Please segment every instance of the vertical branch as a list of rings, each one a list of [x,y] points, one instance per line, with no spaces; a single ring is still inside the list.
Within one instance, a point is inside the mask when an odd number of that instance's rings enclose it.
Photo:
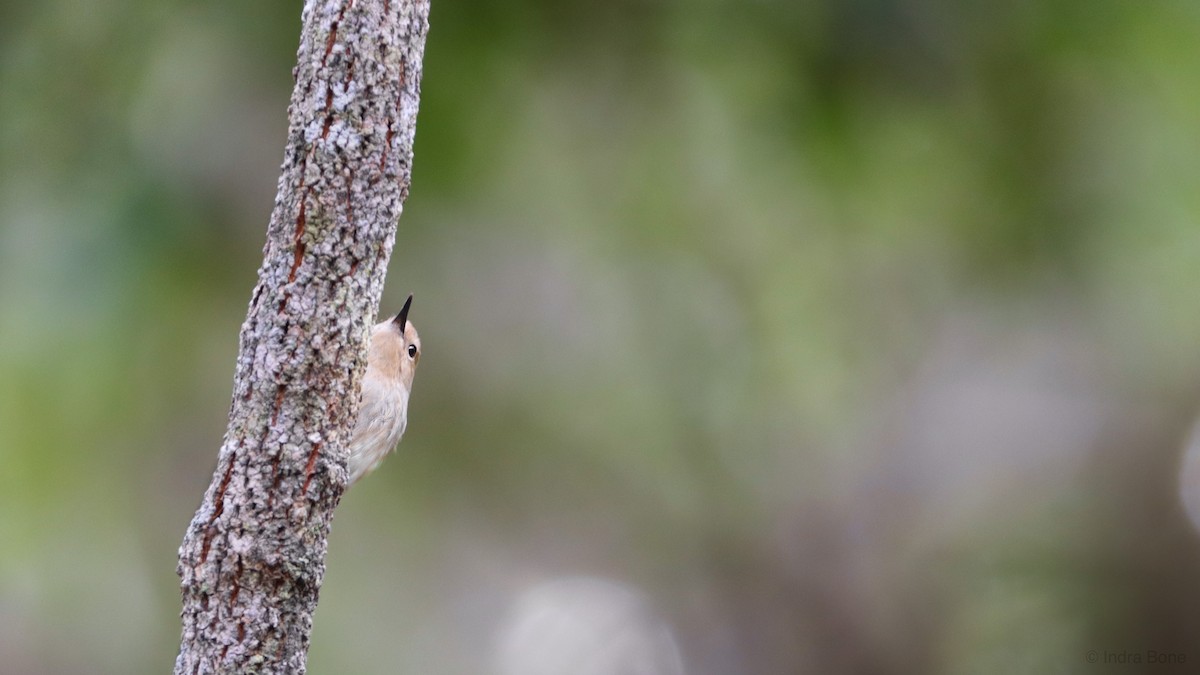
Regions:
[[[404,199],[408,193],[423,50],[428,24],[428,0],[308,0],[304,6],[285,156],[258,280],[240,336],[232,408],[212,480],[180,546],[178,567],[183,595],[181,648],[174,668],[177,674],[240,672],[303,673],[322,576],[330,522],[347,480],[345,450],[357,407],[369,325],[376,313]]]

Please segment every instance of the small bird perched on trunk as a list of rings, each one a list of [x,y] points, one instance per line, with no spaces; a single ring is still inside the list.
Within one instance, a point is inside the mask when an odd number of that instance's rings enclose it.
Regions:
[[[349,446],[349,486],[377,468],[389,452],[394,449],[406,430],[408,403],[421,350],[419,337],[415,328],[407,319],[412,300],[411,293],[397,316],[373,327],[366,368],[362,384],[362,395],[358,417]]]

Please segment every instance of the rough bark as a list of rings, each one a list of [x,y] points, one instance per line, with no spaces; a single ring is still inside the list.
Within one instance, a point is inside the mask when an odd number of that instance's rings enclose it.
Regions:
[[[369,326],[376,314],[401,208],[408,191],[423,50],[428,23],[428,0],[308,0],[304,5],[285,156],[258,280],[241,333],[232,406],[212,482],[180,545],[178,569],[183,597],[181,646],[174,673],[303,673],[323,573],[329,527],[346,482],[346,445],[357,408]]]

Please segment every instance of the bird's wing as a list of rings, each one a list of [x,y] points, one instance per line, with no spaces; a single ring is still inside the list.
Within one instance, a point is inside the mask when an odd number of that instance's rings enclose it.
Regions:
[[[354,482],[370,471],[384,457],[394,444],[388,442],[396,411],[388,409],[389,404],[385,395],[387,388],[382,386],[367,386],[364,377],[364,386],[358,415],[349,446],[348,469],[350,473],[350,483]],[[372,373],[368,373],[366,377],[371,377]]]

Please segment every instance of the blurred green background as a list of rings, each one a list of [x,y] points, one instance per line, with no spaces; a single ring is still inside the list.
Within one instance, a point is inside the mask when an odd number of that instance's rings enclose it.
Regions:
[[[1193,672],[1200,660],[1200,547],[1184,503],[1200,514],[1200,465],[1184,461],[1200,396],[1200,8],[1194,2],[1098,0],[939,3],[920,0],[673,0],[433,2],[411,194],[401,221],[382,311],[394,312],[409,291],[425,347],[402,451],[346,496],[335,520],[310,657],[310,673],[670,675]],[[0,673],[159,673],[171,668],[178,642],[176,548],[209,480],[224,429],[238,334],[256,275],[282,154],[300,11],[298,3],[49,0],[0,6]]]

